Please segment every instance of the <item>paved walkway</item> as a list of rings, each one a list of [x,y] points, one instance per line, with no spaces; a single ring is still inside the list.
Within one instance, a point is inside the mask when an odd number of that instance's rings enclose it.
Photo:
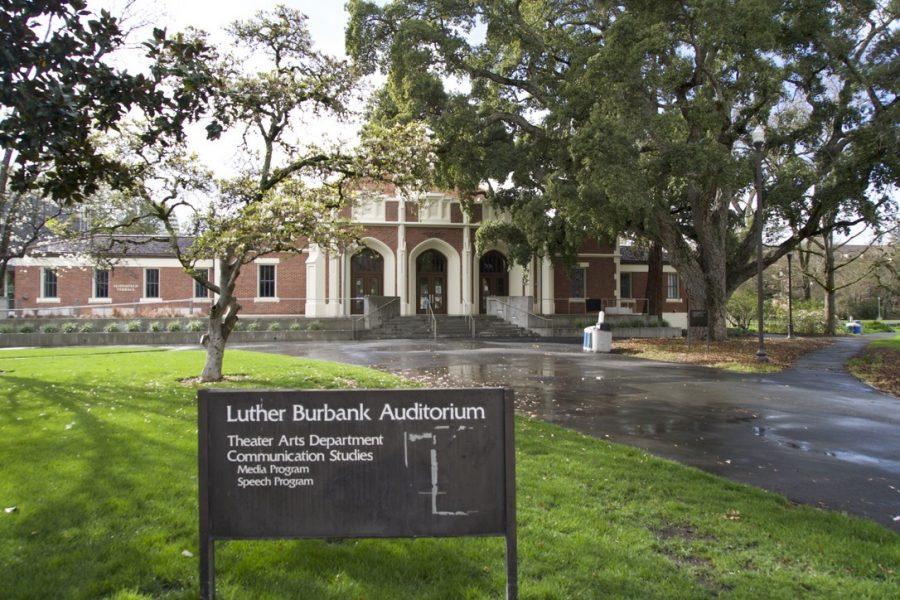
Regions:
[[[518,411],[592,435],[642,448],[656,455],[785,495],[790,500],[864,516],[900,532],[900,400],[862,385],[843,370],[842,364],[866,343],[862,338],[839,338],[832,347],[807,356],[788,372],[764,376],[727,373],[706,368],[651,362],[625,356],[584,353],[574,344],[531,342],[382,340],[369,342],[287,343],[244,346],[257,350],[359,364],[428,381],[431,385],[505,385],[515,389]]]

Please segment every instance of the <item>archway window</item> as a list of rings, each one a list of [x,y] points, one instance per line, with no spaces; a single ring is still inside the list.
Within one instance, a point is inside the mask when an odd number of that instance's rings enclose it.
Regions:
[[[435,250],[429,250],[418,257],[416,263],[417,271],[421,273],[446,273],[446,258],[439,252]]]
[[[428,250],[416,259],[416,312],[420,314],[426,313],[430,310],[438,314],[446,314],[447,310],[447,261],[445,256],[436,250]]]
[[[487,298],[491,296],[509,296],[508,260],[500,252],[491,251],[482,256],[479,262],[480,288],[480,312],[484,314],[487,310]]]
[[[351,309],[351,314],[362,314],[364,310],[364,297],[369,296],[380,296],[383,292],[383,280],[384,274],[383,257],[376,251],[369,248],[364,248],[355,254],[351,259],[352,302]]]

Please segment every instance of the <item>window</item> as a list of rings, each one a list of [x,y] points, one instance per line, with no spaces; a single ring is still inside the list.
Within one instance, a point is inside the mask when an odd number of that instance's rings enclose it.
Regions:
[[[195,279],[194,282],[194,298],[209,298],[209,290],[203,285]],[[198,273],[204,276],[207,281],[209,281],[209,269],[197,269]]]
[[[160,298],[160,276],[159,269],[153,268],[145,269],[145,281],[144,298]]]
[[[260,264],[258,267],[258,296],[261,298],[272,298],[276,297],[276,266],[273,264]]]
[[[109,270],[103,269],[98,269],[94,271],[94,275],[93,298],[109,298],[109,277],[110,273]]]
[[[42,297],[47,298],[58,298],[58,279],[57,270],[50,268],[46,268],[42,270],[43,276]]]
[[[586,298],[586,268],[578,266],[574,268],[571,275],[571,285],[572,283],[570,298]]]
[[[632,287],[632,273],[620,273],[620,298],[633,298]]]
[[[680,299],[679,282],[677,273],[667,273],[667,283],[666,298],[669,300],[675,300]]]

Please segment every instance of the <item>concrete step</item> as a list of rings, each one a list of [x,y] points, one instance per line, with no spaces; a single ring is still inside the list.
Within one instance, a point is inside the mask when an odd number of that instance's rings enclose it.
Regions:
[[[380,329],[360,332],[359,339],[426,339],[434,337],[431,327],[431,317],[424,315],[396,317],[384,324]],[[531,332],[503,321],[496,316],[478,315],[474,317],[475,327],[474,335],[480,338],[505,337],[529,337],[533,335]],[[437,338],[467,338],[473,336],[471,320],[462,316],[436,315],[437,333]]]

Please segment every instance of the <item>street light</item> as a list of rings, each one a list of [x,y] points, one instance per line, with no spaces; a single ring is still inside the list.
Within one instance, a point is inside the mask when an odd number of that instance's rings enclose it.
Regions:
[[[793,328],[792,305],[792,266],[792,252],[787,252],[788,270],[788,306],[789,318],[788,323],[787,338],[790,339],[793,337]]]
[[[755,149],[755,184],[757,199],[755,218],[755,225],[757,236],[757,296],[758,330],[758,348],[755,361],[764,363],[769,361],[765,350],[764,335],[763,304],[763,188],[762,165],[763,149],[765,141],[765,130],[762,125],[757,125],[752,132],[752,142]]]

